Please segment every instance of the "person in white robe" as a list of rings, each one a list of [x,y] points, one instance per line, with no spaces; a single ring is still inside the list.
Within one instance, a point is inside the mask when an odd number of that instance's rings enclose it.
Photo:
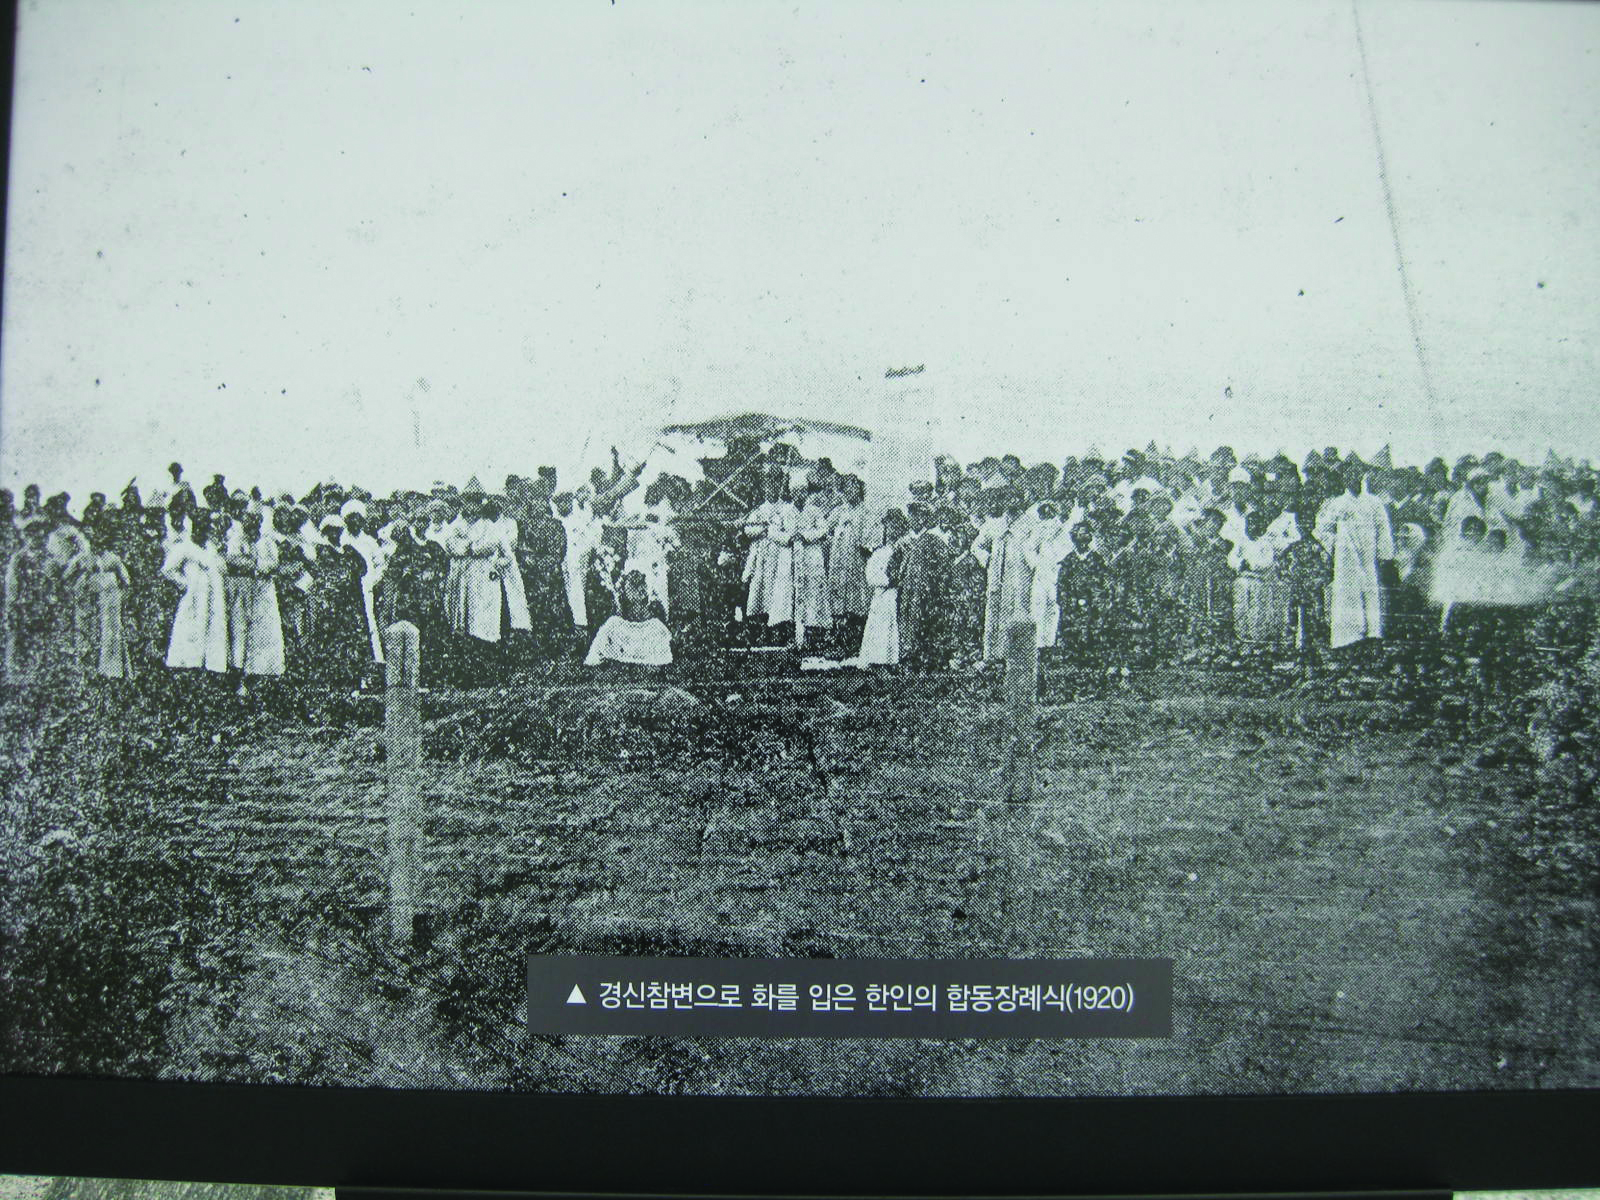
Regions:
[[[505,545],[504,534],[496,519],[486,517],[485,500],[478,497],[464,498],[462,516],[452,527],[444,545],[452,560],[447,583],[446,610],[452,629],[459,635],[490,643],[498,643],[502,637],[503,572],[516,566]]]
[[[279,562],[279,548],[269,526],[258,513],[248,515],[231,529],[224,550],[230,644],[229,663],[234,670],[253,676],[281,676],[285,670],[284,643],[274,576]]]
[[[827,562],[830,605],[836,625],[847,626],[852,620],[858,623],[864,619],[872,595],[864,577],[864,566],[871,549],[867,539],[863,481],[850,475],[843,483],[843,501],[831,510]]]
[[[792,553],[769,538],[777,513],[788,503],[784,498],[784,479],[781,471],[770,471],[763,479],[763,500],[746,518],[744,532],[750,543],[743,566],[742,579],[746,584],[745,619],[766,618],[770,613],[779,577],[792,571]]]
[[[1378,563],[1395,557],[1389,514],[1381,501],[1362,489],[1364,468],[1353,461],[1344,470],[1345,491],[1323,503],[1316,518],[1315,537],[1332,557],[1333,575],[1330,591],[1330,645],[1335,648],[1383,636],[1383,601]]]
[[[484,520],[490,523],[497,536],[501,552],[500,561],[505,565],[497,572],[505,604],[504,617],[511,630],[531,632],[532,626],[525,584],[516,552],[520,530],[516,518],[505,512],[498,498],[488,496],[483,503]],[[538,503],[548,504],[547,493],[538,493]]]
[[[882,520],[883,542],[869,557],[865,567],[865,578],[872,591],[860,649],[856,657],[848,662],[855,666],[896,665],[899,661],[898,596],[894,581],[890,575],[890,567],[896,550],[907,537],[909,528],[905,515],[891,508]]]
[[[176,669],[200,669],[225,674],[229,665],[229,642],[224,564],[220,547],[211,544],[210,520],[205,513],[193,514],[187,522],[190,538],[169,543],[161,570],[162,577],[182,589],[170,636],[166,665]]]
[[[1261,539],[1270,546],[1275,557],[1281,556],[1288,547],[1301,540],[1303,536],[1299,526],[1297,514],[1293,509],[1285,508],[1268,523]]]
[[[1168,518],[1170,522],[1186,533],[1193,528],[1207,509],[1214,507],[1216,499],[1215,492],[1209,479],[1202,477],[1192,482],[1181,490],[1174,503],[1173,509]]]
[[[1013,486],[1005,489],[1004,516],[985,524],[974,541],[971,552],[987,572],[983,644],[983,658],[993,663],[1004,658],[1007,632],[1012,622],[1029,617],[1032,591],[1032,571],[1025,558],[1026,540],[1035,525],[1023,508],[1023,496]]]
[[[607,663],[649,667],[666,666],[673,661],[670,632],[665,624],[652,614],[648,585],[642,573],[636,570],[625,573],[619,587],[619,612],[608,617],[597,632],[584,662],[591,667]]]
[[[89,660],[95,673],[104,678],[129,679],[135,675],[123,618],[123,597],[131,582],[126,566],[115,552],[108,548],[109,532],[102,526],[97,529],[90,561],[80,575],[80,586],[89,598],[90,606],[97,614],[95,634],[89,648]]]
[[[424,536],[439,545],[444,546],[448,540],[458,520],[449,501],[439,498],[430,501],[427,507],[428,524]]]
[[[1136,506],[1135,493],[1142,491],[1148,496],[1164,489],[1159,481],[1152,476],[1141,473],[1133,476],[1124,476],[1110,490],[1111,498],[1124,517],[1128,516]]]
[[[764,539],[770,547],[770,589],[765,608],[768,626],[776,626],[795,621],[794,555],[800,520],[799,512],[789,499],[779,499],[769,504]]]
[[[563,581],[574,626],[584,630],[589,625],[585,592],[585,583],[593,556],[600,543],[600,525],[589,505],[589,491],[585,485],[573,493],[564,493],[554,498],[555,511],[566,533],[566,550],[563,562]]]
[[[1061,561],[1074,550],[1071,530],[1054,504],[1041,507],[1041,524],[1036,536],[1024,550],[1024,556],[1032,573],[1029,612],[1035,624],[1037,647],[1041,649],[1057,645],[1060,619],[1060,612],[1057,582]]]
[[[1221,537],[1230,544],[1236,544],[1247,536],[1247,517],[1257,507],[1252,494],[1254,483],[1250,470],[1242,466],[1233,467],[1228,476],[1229,496],[1226,501],[1218,506],[1224,517]]]
[[[806,489],[800,493],[793,541],[794,603],[795,645],[804,649],[808,631],[824,631],[831,628],[833,618],[827,571],[826,548],[831,532],[831,515],[822,493]]]
[[[630,521],[627,537],[627,553],[623,568],[624,572],[638,571],[644,579],[649,599],[659,604],[662,612],[670,616],[669,599],[669,557],[678,548],[679,540],[673,523],[676,513],[670,499],[662,497],[645,505],[641,512]]]
[[[79,585],[94,556],[88,538],[67,512],[65,493],[46,501],[45,514],[51,525],[44,544],[44,579],[52,610],[51,653],[59,655],[62,662],[80,664],[96,627],[95,614]]]
[[[1519,559],[1527,554],[1529,546],[1520,529],[1520,520],[1507,508],[1504,490],[1496,488],[1489,472],[1480,467],[1471,470],[1464,485],[1449,497],[1442,521],[1442,531],[1446,547],[1461,541],[1462,522],[1468,517],[1476,517],[1484,522],[1486,530],[1503,530],[1514,555]]]
[[[1249,645],[1270,646],[1279,641],[1285,630],[1287,614],[1286,598],[1275,570],[1277,554],[1276,540],[1269,533],[1263,511],[1255,510],[1246,518],[1246,527],[1229,552],[1228,563],[1236,574],[1234,585],[1234,631],[1238,641]]]

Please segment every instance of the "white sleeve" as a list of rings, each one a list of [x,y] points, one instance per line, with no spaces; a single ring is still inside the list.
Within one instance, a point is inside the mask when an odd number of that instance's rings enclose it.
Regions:
[[[610,656],[611,638],[615,622],[618,618],[614,614],[604,622],[595,636],[585,660],[585,666],[594,666],[608,660]]]

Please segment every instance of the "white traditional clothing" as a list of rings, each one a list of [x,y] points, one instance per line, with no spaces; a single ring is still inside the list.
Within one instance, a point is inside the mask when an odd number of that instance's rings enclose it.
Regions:
[[[1528,546],[1504,505],[1502,495],[1497,495],[1492,486],[1487,489],[1484,502],[1480,503],[1468,488],[1462,487],[1452,494],[1448,501],[1443,519],[1442,542],[1447,549],[1451,543],[1464,544],[1461,528],[1463,520],[1474,516],[1485,522],[1486,530],[1500,529],[1506,533],[1508,547],[1518,558],[1526,554]]]
[[[671,523],[675,510],[670,503],[664,501],[646,508],[639,526],[628,529],[627,554],[623,569],[624,573],[637,570],[644,576],[651,599],[659,603],[664,613],[669,613],[669,554],[678,547],[678,540]]]
[[[1209,480],[1202,480],[1187,488],[1176,498],[1173,509],[1167,519],[1181,530],[1188,531],[1209,507],[1213,507],[1216,497]]]
[[[1220,537],[1232,546],[1247,538],[1247,519],[1250,513],[1254,511],[1256,506],[1247,502],[1242,508],[1231,501],[1217,506],[1223,517],[1223,523],[1220,532]]]
[[[498,532],[503,561],[507,565],[499,572],[506,608],[506,616],[511,630],[531,631],[532,625],[525,584],[516,555],[519,532],[518,522],[510,516],[503,516],[489,524]]]
[[[993,661],[1004,657],[1008,628],[1015,621],[1029,618],[1033,574],[1024,554],[1028,537],[1036,527],[1025,513],[1012,517],[991,518],[980,531],[971,549],[974,558],[987,569],[983,645],[984,659]]]
[[[587,504],[575,503],[569,516],[559,518],[566,532],[566,550],[563,562],[563,581],[574,624],[581,627],[588,625],[585,583],[594,552],[599,546],[601,534],[600,524]]]
[[[190,541],[187,525],[187,521],[180,523],[174,521],[172,512],[168,510],[163,513],[162,519],[163,525],[162,546],[164,551],[177,541]]]
[[[1276,554],[1274,542],[1266,533],[1260,539],[1251,539],[1246,533],[1234,545],[1228,556],[1229,564],[1237,574],[1234,584],[1234,626],[1236,635],[1241,642],[1260,644],[1275,642],[1283,634],[1287,621],[1287,602],[1274,569]]]
[[[856,661],[861,665],[893,665],[899,662],[898,593],[889,577],[890,562],[898,543],[886,543],[872,553],[865,565],[864,578],[874,591],[869,607],[860,650]]]
[[[278,676],[285,673],[285,657],[281,621],[273,576],[279,563],[279,553],[275,541],[266,526],[255,544],[246,543],[242,529],[231,529],[225,554],[226,569],[225,590],[228,606],[229,666],[246,674]]]
[[[1301,540],[1302,536],[1295,510],[1285,508],[1268,526],[1260,539],[1270,546],[1275,556],[1280,555],[1291,545]]]
[[[804,508],[797,511],[793,556],[793,614],[796,644],[803,644],[806,628],[830,628],[833,619],[827,569],[825,545],[830,535],[830,513],[809,499]]]
[[[172,627],[165,665],[174,668],[205,669],[220,673],[225,672],[229,664],[229,645],[223,559],[217,550],[185,540],[173,542],[168,548],[161,572],[164,578],[183,589]]]
[[[444,546],[452,557],[446,591],[446,611],[452,628],[456,633],[492,643],[500,641],[502,633],[503,572],[517,569],[506,548],[503,531],[496,522],[481,518],[471,522],[459,521],[453,524]]]
[[[642,621],[629,621],[614,613],[602,624],[593,641],[584,664],[592,667],[605,661],[648,666],[663,666],[672,663],[670,630],[657,618],[652,617]]]
[[[1369,494],[1352,495],[1346,492],[1325,501],[1318,514],[1314,535],[1332,557],[1333,577],[1330,592],[1330,644],[1335,648],[1364,639],[1383,637],[1383,609],[1378,563],[1395,557],[1388,511],[1381,501]]]
[[[453,530],[462,524],[461,519],[457,517],[449,521],[441,521],[436,518],[430,519],[430,523],[424,535],[426,539],[441,546],[445,546]]]
[[[773,547],[772,558],[773,579],[766,609],[769,626],[795,620],[794,571],[795,543],[799,529],[800,513],[790,501],[777,501],[768,512],[766,540]]]
[[[1059,597],[1057,585],[1060,563],[1075,549],[1070,530],[1064,522],[1040,531],[1041,535],[1024,553],[1032,574],[1029,611],[1036,628],[1036,646],[1040,649],[1056,645],[1058,640],[1060,617]]]
[[[90,601],[80,587],[83,572],[91,563],[93,555],[88,539],[76,525],[63,522],[50,532],[45,539],[44,571],[47,587],[55,595],[60,606],[57,616],[61,622],[57,627],[63,639],[63,645],[72,656],[80,655],[86,647],[95,627],[95,615],[90,608]]]
[[[792,518],[782,518],[782,509],[793,513],[792,505],[782,500],[764,501],[747,516],[743,532],[751,539],[741,577],[748,584],[745,608],[746,617],[770,614],[778,587],[778,580],[792,572]],[[773,540],[771,534],[785,529],[789,531],[782,545]],[[792,614],[793,607],[779,620],[789,620]]]

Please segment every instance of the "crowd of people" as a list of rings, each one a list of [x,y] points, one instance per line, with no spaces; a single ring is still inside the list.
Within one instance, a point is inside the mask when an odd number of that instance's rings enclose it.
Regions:
[[[1255,655],[1308,661],[1457,637],[1483,652],[1514,645],[1520,614],[1564,606],[1588,633],[1600,536],[1595,469],[1553,456],[1536,468],[1495,452],[1399,468],[1383,450],[1370,461],[1330,448],[1303,458],[1139,451],[1026,465],[1014,454],[963,464],[942,456],[885,511],[867,512],[864,480],[783,447],[742,445],[697,484],[667,473],[642,486],[643,465],[596,468],[582,486],[564,490],[554,468],[508,478],[494,495],[477,483],[376,496],[330,480],[297,497],[231,487],[221,474],[197,490],[174,462],[160,493],[92,494],[75,516],[70,495],[0,491],[4,683],[25,687],[61,670],[126,681],[188,673],[246,690],[285,676],[344,688],[377,678],[385,658],[384,630],[402,619],[420,628],[424,683],[480,684],[559,663],[638,667],[787,648],[811,660],[914,671],[983,670],[1003,657],[1008,629],[1029,621],[1042,657],[1087,670]]]

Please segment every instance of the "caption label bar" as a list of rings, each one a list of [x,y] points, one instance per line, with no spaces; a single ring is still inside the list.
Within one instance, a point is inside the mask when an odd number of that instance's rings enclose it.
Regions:
[[[528,961],[528,1028],[532,1034],[782,1037],[1015,1038],[1166,1038],[1172,1035],[1172,959],[1032,959],[1008,960],[776,959],[533,955]]]

